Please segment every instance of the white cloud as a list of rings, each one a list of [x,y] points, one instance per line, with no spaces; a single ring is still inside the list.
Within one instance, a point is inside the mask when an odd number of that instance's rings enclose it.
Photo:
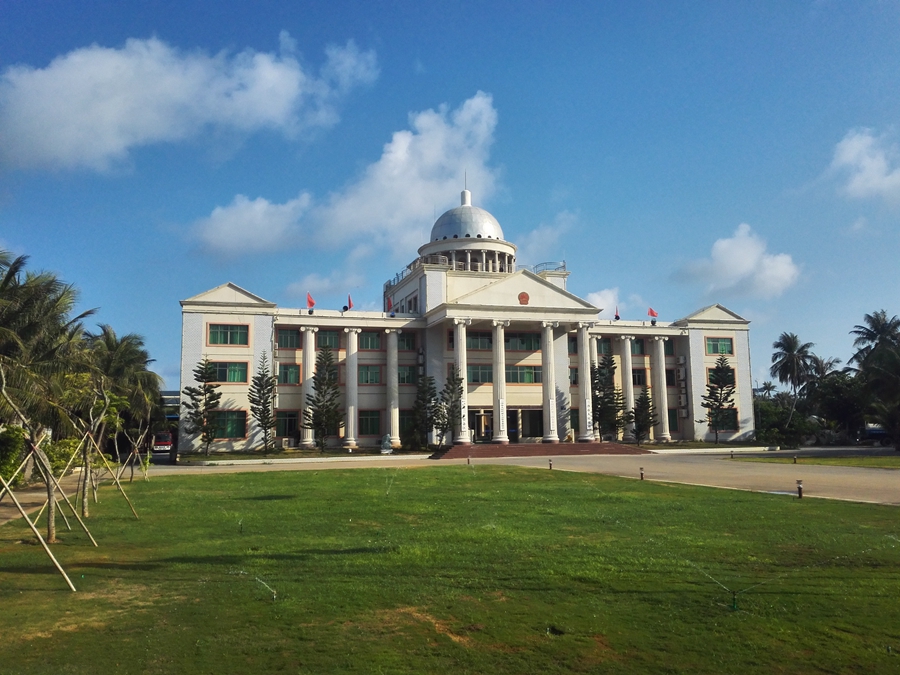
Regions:
[[[579,216],[569,211],[565,210],[556,214],[551,224],[541,223],[537,228],[520,238],[516,258],[524,264],[533,265],[547,261],[550,256],[558,255],[558,245],[560,237],[571,229],[577,222]]]
[[[315,299],[316,294],[326,296],[337,294],[349,293],[355,288],[363,287],[365,281],[364,277],[357,273],[346,270],[333,270],[327,277],[317,273],[308,274],[300,280],[289,285],[286,292],[291,296],[305,298],[307,292],[311,293]]]
[[[763,298],[778,297],[798,280],[800,271],[789,254],[768,254],[766,242],[756,235],[747,223],[739,225],[732,237],[720,239],[713,244],[710,258],[692,262],[678,275],[684,279],[705,284],[709,293],[722,293]]]
[[[250,235],[254,238],[253,250],[272,250],[289,245],[302,235],[304,243],[323,249],[348,248],[352,260],[359,260],[377,251],[394,251],[405,256],[426,240],[432,224],[434,205],[445,205],[461,188],[466,174],[476,202],[484,202],[495,190],[497,171],[487,165],[497,117],[490,95],[479,92],[455,110],[449,111],[446,106],[409,115],[411,129],[395,132],[378,160],[368,166],[355,181],[317,203],[301,202],[305,195],[285,204],[273,204],[261,198],[252,202],[239,195],[231,205],[216,208],[210,216],[193,225],[194,234],[221,252],[241,250]],[[248,231],[260,228],[268,236],[258,237]],[[264,223],[269,214],[273,214],[274,223]]]
[[[604,289],[587,294],[586,299],[587,301],[601,310],[598,316],[603,319],[614,319],[617,306],[623,312],[627,305],[620,304],[619,297],[619,287],[610,289]]]
[[[374,52],[360,52],[352,41],[343,47],[329,47],[319,75],[303,70],[294,53],[296,46],[290,36],[282,32],[280,54],[255,52],[249,49],[235,55],[222,52],[213,56],[199,51],[185,52],[156,39],[130,39],[119,49],[91,45],[57,57],[45,69],[22,65],[8,67],[0,76],[0,164],[15,167],[75,168],[80,166],[102,171],[127,158],[131,149],[149,144],[183,140],[211,128],[247,133],[263,129],[275,129],[291,137],[311,127],[334,125],[338,119],[336,106],[342,96],[357,85],[371,83],[379,73]]]
[[[849,132],[836,146],[831,166],[832,170],[846,174],[847,182],[841,188],[842,192],[852,198],[880,197],[892,203],[900,203],[900,167],[895,166],[898,155],[897,147],[890,144],[886,136],[876,137],[870,129],[857,129]]]

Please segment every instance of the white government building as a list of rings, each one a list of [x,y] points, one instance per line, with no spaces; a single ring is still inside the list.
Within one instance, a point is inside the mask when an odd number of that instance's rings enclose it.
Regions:
[[[348,448],[379,445],[388,433],[393,447],[400,447],[401,432],[410,422],[418,375],[432,375],[440,392],[450,368],[458,364],[464,381],[462,421],[453,442],[544,443],[600,441],[592,423],[589,371],[601,355],[613,353],[617,364],[616,378],[630,409],[643,387],[648,387],[660,421],[651,434],[654,441],[711,439],[702,402],[711,369],[719,355],[726,355],[734,370],[736,386],[734,428],[719,434],[726,439],[748,439],[754,432],[749,345],[749,322],[720,305],[711,305],[675,322],[599,320],[597,307],[566,291],[568,272],[564,263],[542,264],[533,269],[516,266],[516,245],[505,240],[500,225],[489,212],[471,205],[470,191],[464,189],[460,206],[447,211],[434,224],[429,242],[418,249],[418,257],[384,286],[384,312],[283,309],[229,282],[182,302],[182,388],[194,384],[192,371],[205,356],[215,364],[223,396],[218,413],[219,437],[212,446],[213,451],[246,450],[261,446],[261,437],[249,411],[248,388],[263,351],[268,353],[277,377],[277,435],[281,446],[313,446],[312,431],[301,428],[307,396],[312,390],[316,350],[327,345],[335,351],[345,423],[334,442]],[[181,429],[181,450],[199,449],[199,440]]]

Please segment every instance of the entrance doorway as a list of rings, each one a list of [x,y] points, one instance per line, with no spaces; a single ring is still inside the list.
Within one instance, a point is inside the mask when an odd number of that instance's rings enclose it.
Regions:
[[[488,443],[493,441],[493,410],[487,410],[471,410],[469,414],[469,425],[473,432],[473,439],[475,443]]]

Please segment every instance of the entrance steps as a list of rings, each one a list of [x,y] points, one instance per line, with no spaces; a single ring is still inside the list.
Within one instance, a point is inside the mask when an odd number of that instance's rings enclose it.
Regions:
[[[501,445],[497,444],[483,443],[451,446],[442,452],[435,452],[429,459],[444,459],[514,457],[547,456],[578,455],[634,455],[653,454],[648,450],[632,445],[605,442],[603,443],[570,443],[550,444],[534,443]]]

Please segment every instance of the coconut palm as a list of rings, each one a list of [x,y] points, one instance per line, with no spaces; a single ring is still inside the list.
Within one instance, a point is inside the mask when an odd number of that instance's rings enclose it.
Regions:
[[[882,309],[870,314],[864,315],[864,325],[855,325],[850,334],[856,336],[853,345],[858,351],[851,357],[850,362],[862,365],[873,351],[882,347],[895,347],[900,346],[900,319],[896,315],[888,319],[886,311]]]
[[[764,381],[762,385],[758,390],[763,398],[770,399],[772,395],[775,391],[776,387],[773,382],[769,381]]]
[[[813,357],[811,350],[815,343],[802,343],[796,334],[784,332],[773,344],[772,365],[770,369],[770,374],[782,383],[790,386],[794,399],[787,422],[789,425],[796,406],[798,390],[806,383],[812,370],[812,361]]]

